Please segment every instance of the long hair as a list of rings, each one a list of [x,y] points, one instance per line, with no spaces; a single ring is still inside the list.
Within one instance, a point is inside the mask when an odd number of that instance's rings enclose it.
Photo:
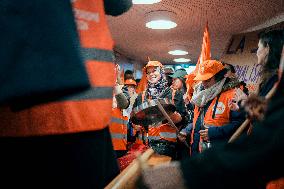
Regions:
[[[262,43],[264,47],[269,47],[269,51],[267,60],[264,65],[261,74],[261,82],[260,87],[262,87],[273,75],[277,74],[277,69],[278,71],[280,61],[283,44],[284,37],[283,32],[283,30],[274,30],[264,33],[262,33],[259,38],[260,42]]]

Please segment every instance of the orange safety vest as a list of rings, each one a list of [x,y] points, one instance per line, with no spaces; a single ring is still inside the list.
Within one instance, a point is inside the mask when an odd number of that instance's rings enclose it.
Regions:
[[[168,124],[162,124],[158,126],[152,126],[150,125],[148,129],[148,139],[151,140],[167,140],[173,142],[177,142],[177,134],[175,129]],[[147,91],[143,91],[141,98],[142,98],[142,103],[143,103],[145,96],[145,92]],[[174,89],[172,92],[172,99],[173,101],[174,97],[176,91]]]
[[[0,136],[32,136],[71,133],[104,129],[110,121],[111,116],[113,87],[115,82],[113,56],[112,47],[113,49],[113,42],[108,28],[104,11],[104,4],[103,0],[77,0],[73,2],[73,8],[76,19],[81,45],[81,52],[86,67],[90,82],[92,87],[88,90],[78,94],[69,96],[63,99],[57,101],[35,106],[25,110],[17,112],[12,112],[9,107],[0,107],[0,115],[1,123]]]
[[[112,111],[112,115],[110,127],[109,126],[111,135],[114,150],[126,150],[127,140],[127,129],[128,117],[122,115],[122,111],[118,108],[113,108]]]
[[[148,131],[148,139],[151,140],[166,140],[168,141],[175,142],[177,141],[177,137],[176,130],[168,124],[162,124],[158,126],[151,126],[150,124]]]
[[[223,126],[229,123],[230,119],[230,108],[228,107],[228,103],[230,99],[232,99],[235,93],[235,89],[231,89],[224,92],[222,92],[220,96],[215,97],[208,108],[207,112],[205,114],[204,119],[204,123],[205,125],[218,126]],[[194,112],[193,125],[193,129],[191,135],[191,143],[193,143],[193,136],[196,122],[200,114],[199,107],[195,106]],[[218,103],[216,105],[216,103],[218,99]],[[215,109],[215,113],[214,111]]]

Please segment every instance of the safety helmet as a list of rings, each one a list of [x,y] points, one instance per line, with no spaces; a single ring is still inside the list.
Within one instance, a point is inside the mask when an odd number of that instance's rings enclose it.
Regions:
[[[125,80],[124,84],[127,85],[133,85],[137,86],[137,84],[135,80],[131,79],[126,79],[128,80]]]
[[[194,79],[195,80],[199,81],[203,81],[207,80],[211,78],[220,71],[224,69],[225,68],[220,61],[214,60],[207,60],[199,64],[199,65],[198,71]]]

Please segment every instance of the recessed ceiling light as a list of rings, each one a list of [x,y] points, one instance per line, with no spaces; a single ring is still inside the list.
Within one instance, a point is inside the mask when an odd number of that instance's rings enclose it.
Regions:
[[[176,62],[190,62],[192,60],[185,58],[178,58],[173,60]]]
[[[132,0],[133,4],[152,4],[160,2],[162,0]]]
[[[151,29],[171,29],[176,27],[178,25],[174,22],[169,20],[153,20],[151,21],[146,23],[146,27],[150,28]]]
[[[167,52],[172,55],[186,55],[189,53],[187,51],[181,50],[174,50]]]

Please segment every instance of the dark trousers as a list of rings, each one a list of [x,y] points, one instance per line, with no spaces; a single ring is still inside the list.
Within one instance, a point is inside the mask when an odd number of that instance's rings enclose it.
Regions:
[[[52,136],[33,137],[11,138],[0,138],[0,148],[1,152],[0,159],[0,169],[1,175],[0,188],[38,188],[78,188],[82,189],[93,188],[102,188],[108,184],[119,172],[117,162],[112,147],[111,139],[108,129],[90,132]]]

